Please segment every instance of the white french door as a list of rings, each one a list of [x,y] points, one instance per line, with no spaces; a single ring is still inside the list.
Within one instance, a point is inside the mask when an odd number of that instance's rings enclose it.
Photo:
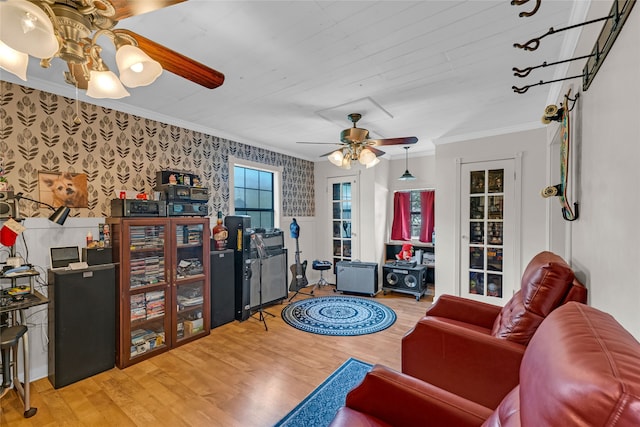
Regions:
[[[514,159],[461,164],[460,239],[460,292],[461,296],[502,306],[513,296],[519,253],[516,249],[516,198],[516,177]]]
[[[356,176],[346,176],[348,177],[328,178],[329,204],[329,216],[331,223],[332,236],[331,240],[334,270],[338,261],[350,261],[359,258],[359,213],[358,182]]]

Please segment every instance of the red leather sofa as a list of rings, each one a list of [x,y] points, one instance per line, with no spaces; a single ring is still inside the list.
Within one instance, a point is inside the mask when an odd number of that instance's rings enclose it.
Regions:
[[[587,302],[587,289],[575,279],[573,269],[560,257],[550,252],[541,252],[532,259],[523,273],[520,289],[504,307],[497,306],[450,295],[442,295],[413,329],[404,336],[402,342],[402,372],[490,408],[495,408],[506,394],[518,383],[519,369],[526,346],[542,321],[556,308],[569,301]]]
[[[551,313],[542,323],[525,349],[520,369],[520,382],[504,398],[495,410],[489,408],[423,381],[377,364],[359,386],[348,393],[345,406],[340,409],[330,427],[386,426],[410,427],[417,426],[430,426],[537,427],[610,426],[623,427],[640,426],[640,343],[608,314],[580,303],[570,302]]]

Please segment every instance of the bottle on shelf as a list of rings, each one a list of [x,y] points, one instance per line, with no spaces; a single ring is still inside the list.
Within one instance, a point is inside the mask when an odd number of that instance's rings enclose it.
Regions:
[[[217,216],[217,223],[213,228],[212,233],[214,241],[214,250],[219,251],[227,249],[228,233],[228,228],[223,224],[222,213],[221,211],[218,211]]]

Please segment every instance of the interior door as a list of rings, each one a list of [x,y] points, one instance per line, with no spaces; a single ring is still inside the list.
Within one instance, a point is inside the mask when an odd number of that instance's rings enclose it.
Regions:
[[[334,269],[335,274],[336,263],[340,261],[351,261],[359,258],[359,238],[358,234],[359,226],[358,181],[356,176],[346,176],[348,177],[328,178],[328,186],[330,203],[329,206],[330,211],[329,216],[331,222],[332,238],[332,249]]]
[[[511,298],[513,291],[514,276],[517,264],[515,249],[515,185],[514,160],[500,160],[484,162],[463,164],[461,168],[461,197],[460,228],[461,232],[460,255],[460,272],[461,296],[498,305],[502,305]]]

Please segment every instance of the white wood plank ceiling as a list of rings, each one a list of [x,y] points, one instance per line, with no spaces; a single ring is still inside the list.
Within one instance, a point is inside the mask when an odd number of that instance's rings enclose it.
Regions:
[[[191,1],[123,20],[119,24],[224,73],[227,81],[220,88],[209,90],[167,72],[149,87],[130,89],[131,96],[118,101],[92,100],[81,94],[80,99],[219,136],[316,161],[319,155],[331,150],[333,146],[296,144],[297,140],[338,143],[340,130],[351,126],[346,114],[359,112],[364,116],[358,125],[383,138],[413,136],[420,138],[410,154],[432,151],[435,144],[541,126],[540,117],[550,98],[551,85],[533,87],[525,94],[515,94],[511,88],[563,77],[561,67],[541,68],[523,80],[513,76],[512,67],[526,67],[566,59],[562,54],[577,56],[568,45],[572,30],[544,38],[537,52],[525,52],[512,46],[543,34],[551,27],[560,28],[583,18],[588,1],[543,0],[539,11],[533,16],[520,18],[517,13],[533,9],[533,4],[512,7],[509,0],[381,1]],[[32,58],[26,85],[74,98],[75,90],[63,82],[64,62],[55,59],[51,69],[43,69]],[[102,57],[115,70],[110,41],[98,39],[104,50]],[[402,147],[383,147],[390,157],[404,156]],[[3,71],[1,79],[26,84]]]

